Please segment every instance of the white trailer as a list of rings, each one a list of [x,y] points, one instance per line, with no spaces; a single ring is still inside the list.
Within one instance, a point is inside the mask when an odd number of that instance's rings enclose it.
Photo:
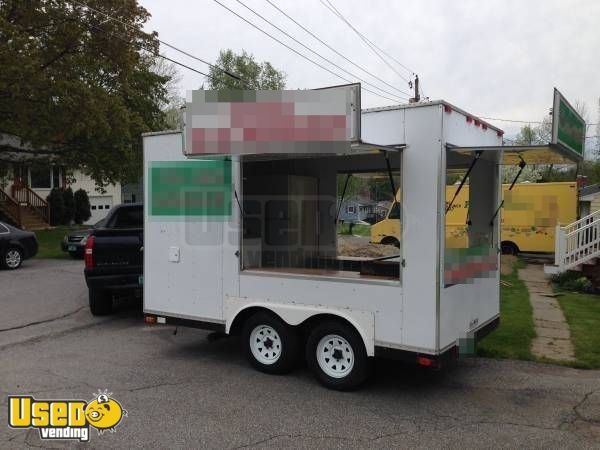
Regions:
[[[230,101],[231,110],[213,105],[218,114],[212,117],[190,114],[198,99],[189,103],[184,130],[144,134],[145,211],[144,266],[144,312],[151,321],[217,330],[229,334],[241,334],[245,351],[254,367],[269,373],[285,373],[303,356],[322,384],[335,389],[356,388],[368,375],[369,361],[377,355],[402,358],[425,366],[440,367],[446,358],[454,357],[499,323],[499,235],[496,211],[500,203],[500,163],[568,162],[578,157],[555,145],[507,149],[502,146],[502,131],[442,100],[360,111],[360,95],[354,86],[331,89],[344,92],[347,103],[345,141],[306,147],[306,135],[285,138],[275,130],[281,113],[261,110],[270,120],[250,124],[251,133],[235,131],[233,115],[233,102],[248,102],[248,98]],[[388,174],[390,198],[399,189],[400,248],[386,257],[348,256],[340,253],[339,244],[348,240],[369,245],[358,237],[339,235],[336,220],[344,177],[351,173],[357,178],[376,173],[380,179]],[[467,249],[445,247],[446,175],[457,170],[468,173],[470,207]],[[336,103],[336,96],[327,99],[329,107],[290,101],[303,124],[312,113],[340,115],[327,109]],[[231,129],[220,147],[218,129]],[[277,138],[259,139],[261,129]],[[201,93],[200,103],[206,106],[208,94]]]

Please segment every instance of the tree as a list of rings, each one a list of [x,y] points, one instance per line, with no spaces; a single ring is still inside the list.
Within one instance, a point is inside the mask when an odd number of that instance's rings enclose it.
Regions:
[[[64,213],[62,218],[61,223],[65,225],[70,225],[74,217],[74,208],[75,208],[73,191],[70,186],[62,191],[63,196],[64,208]]]
[[[86,191],[82,189],[78,189],[74,194],[74,219],[75,223],[79,225],[88,220],[91,216],[91,209],[89,199]]]
[[[166,91],[166,94],[163,102],[160,106],[164,114],[164,119],[165,129],[170,129],[172,130],[180,128],[180,119],[181,109],[185,104],[185,100],[181,95],[179,87],[182,78],[176,66],[165,59],[159,58],[154,62],[153,72],[166,78],[167,80],[164,86]]]
[[[521,182],[525,181],[534,182],[573,181],[576,177],[576,169],[569,165],[562,165],[556,166],[552,164],[546,164],[542,165],[529,165],[524,168],[517,181]],[[551,117],[545,116],[538,125],[534,126],[530,124],[523,126],[513,141],[511,145],[541,145],[550,143],[552,139],[552,121]],[[502,171],[502,179],[503,183],[511,183],[518,172],[519,168],[515,166],[503,166]],[[587,118],[587,109],[585,103],[576,100],[575,108],[581,116],[585,119]]]
[[[50,224],[54,226],[55,225],[59,225],[63,223],[63,219],[65,212],[65,207],[63,194],[60,188],[53,188],[47,197],[47,201],[50,209]]]
[[[156,33],[146,33],[141,29],[151,15],[134,0],[85,0],[90,9],[77,2],[44,0],[5,0],[0,3],[0,122],[0,134],[18,136],[27,147],[17,146],[19,151],[45,157],[68,167],[83,167],[100,185],[135,177],[140,170],[141,133],[163,128],[164,116],[161,107],[165,101],[167,76],[155,73],[153,69],[159,45]],[[4,144],[0,149],[0,160],[6,161],[15,148]],[[111,20],[95,9],[117,19]]]
[[[237,54],[228,48],[227,50],[221,50],[218,58],[214,66],[210,67],[209,74],[207,78],[208,88],[218,90],[228,89],[267,90],[276,90],[285,88],[285,80],[286,76],[284,72],[276,69],[268,62],[257,62],[254,56],[243,50],[241,54]],[[238,80],[226,74],[224,71],[239,76],[243,81]]]

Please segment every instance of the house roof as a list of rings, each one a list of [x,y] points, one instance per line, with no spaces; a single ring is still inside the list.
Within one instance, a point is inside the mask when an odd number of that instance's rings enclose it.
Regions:
[[[579,194],[579,198],[584,197],[600,193],[600,184],[593,184],[584,187],[580,189]]]
[[[361,205],[371,205],[376,203],[375,201],[370,199],[366,197],[358,196],[350,196],[352,197],[348,197],[344,198],[343,203],[350,202],[352,202]]]

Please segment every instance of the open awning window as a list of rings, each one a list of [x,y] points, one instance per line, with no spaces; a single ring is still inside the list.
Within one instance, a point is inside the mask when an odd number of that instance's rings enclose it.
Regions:
[[[517,165],[523,160],[527,165],[548,164],[576,164],[583,160],[582,156],[568,149],[556,144],[548,144],[544,145],[512,146],[488,146],[462,147],[448,146],[448,150],[470,157],[478,152],[484,154],[488,152],[502,152],[501,164],[506,165]]]

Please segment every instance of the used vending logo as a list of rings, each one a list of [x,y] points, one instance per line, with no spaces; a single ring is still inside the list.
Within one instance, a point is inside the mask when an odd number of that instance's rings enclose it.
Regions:
[[[37,400],[31,396],[9,396],[8,411],[9,426],[14,429],[38,429],[42,440],[78,440],[84,442],[89,441],[89,431],[91,426],[97,430],[99,434],[103,434],[106,430],[114,432],[116,427],[127,414],[118,401],[111,397],[113,395],[105,390],[97,392],[94,399],[88,402],[80,400]]]

